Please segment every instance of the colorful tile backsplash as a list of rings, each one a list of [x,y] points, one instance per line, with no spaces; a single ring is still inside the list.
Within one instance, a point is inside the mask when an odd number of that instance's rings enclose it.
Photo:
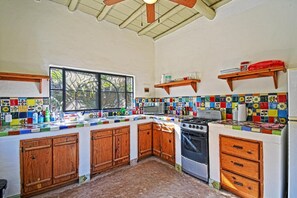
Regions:
[[[6,113],[10,113],[12,116],[12,121],[9,125],[17,125],[32,124],[33,120],[33,112],[37,111],[38,112],[39,112],[46,109],[49,105],[49,99],[48,97],[40,98],[25,98],[27,97],[11,98],[7,97],[3,98],[0,97],[0,119],[0,126],[2,125],[6,125],[8,124],[4,122],[4,117]]]
[[[136,98],[135,103],[136,107],[140,108],[147,102],[165,102],[165,114],[178,114],[178,109],[186,109],[189,115],[195,115],[195,108],[202,110],[208,110],[210,109],[219,110],[222,112],[222,116],[224,120],[228,119],[232,119],[232,111],[239,104],[245,103],[248,110],[248,114],[247,121],[262,122],[267,122],[272,123],[276,122],[285,123],[287,122],[288,114],[288,110],[287,93],[270,93],[266,94],[243,94],[223,95],[201,96],[170,97],[162,98]]]

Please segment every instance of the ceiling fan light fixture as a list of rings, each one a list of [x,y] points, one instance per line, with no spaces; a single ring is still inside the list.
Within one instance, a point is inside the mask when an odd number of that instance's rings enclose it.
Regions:
[[[149,4],[153,4],[157,2],[157,0],[142,0],[146,3]]]

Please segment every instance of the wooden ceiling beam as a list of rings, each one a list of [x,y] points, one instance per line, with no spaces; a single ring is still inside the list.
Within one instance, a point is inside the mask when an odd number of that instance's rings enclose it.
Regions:
[[[109,6],[105,5],[101,11],[96,18],[97,18],[98,21],[100,21],[104,19],[112,8],[112,6]]]
[[[202,15],[201,13],[197,13],[180,23],[166,31],[154,37],[153,39],[156,40],[169,34],[186,25],[190,23],[198,18],[202,17]],[[211,8],[215,10],[233,0],[222,0],[212,5]]]
[[[215,10],[210,7],[203,2],[202,0],[198,0],[194,6],[193,9],[194,9],[207,18],[211,20],[215,18],[214,17],[216,16],[216,14]]]
[[[132,22],[146,10],[146,5],[145,3],[143,4],[135,11],[124,21],[119,25],[120,28],[124,28],[126,27]]]
[[[80,0],[70,0],[70,2],[68,6],[69,11],[75,11],[78,5]]]
[[[152,29],[160,24],[159,21],[160,19],[161,22],[166,20],[175,14],[183,9],[185,9],[185,7],[183,6],[177,5],[174,7],[159,18],[159,20],[158,19],[152,23],[148,25],[139,31],[138,34],[139,36],[143,35]]]

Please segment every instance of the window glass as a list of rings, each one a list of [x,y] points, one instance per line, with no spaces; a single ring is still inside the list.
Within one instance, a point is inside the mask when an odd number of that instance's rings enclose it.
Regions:
[[[98,100],[98,81],[97,74],[78,71],[65,70],[65,90],[66,94],[65,99],[65,109],[66,111],[73,110],[82,110],[95,109],[99,109]]]
[[[51,67],[50,70],[50,76],[51,80],[50,85],[50,91],[51,111],[68,111],[91,110],[108,109],[129,108],[133,107],[134,89],[134,78],[129,76],[125,76],[102,73],[98,73],[92,72]]]

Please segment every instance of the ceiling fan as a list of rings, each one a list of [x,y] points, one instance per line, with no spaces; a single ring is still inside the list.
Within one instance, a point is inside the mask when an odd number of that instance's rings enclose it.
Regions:
[[[158,1],[156,0],[143,0],[146,4],[147,22],[149,23],[153,23],[155,20],[155,3]],[[169,0],[171,1],[184,6],[191,8],[195,5],[197,0]],[[118,3],[123,1],[125,0],[103,0],[104,4],[110,6]]]

